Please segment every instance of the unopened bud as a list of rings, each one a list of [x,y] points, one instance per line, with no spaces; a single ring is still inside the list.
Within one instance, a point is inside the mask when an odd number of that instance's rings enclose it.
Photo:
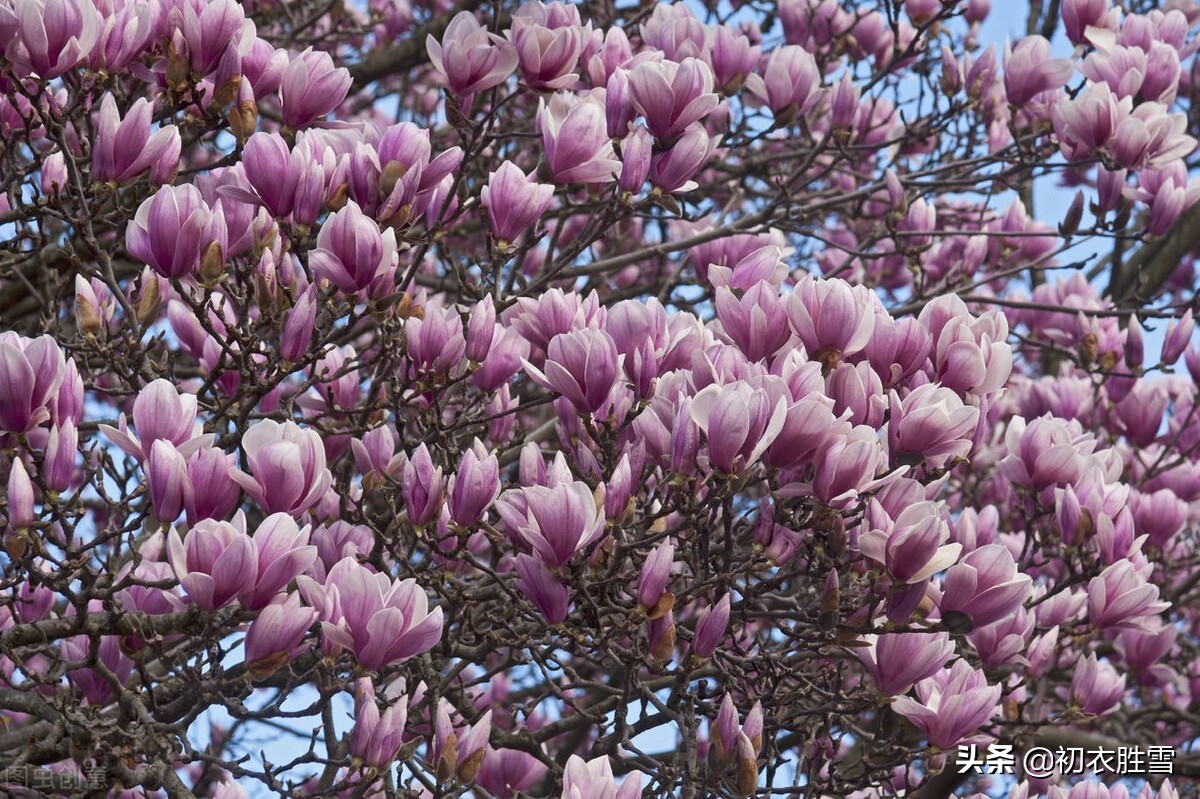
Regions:
[[[103,326],[100,312],[94,301],[95,295],[90,290],[91,288],[81,276],[77,276],[77,286],[75,307],[77,327],[86,335],[98,336],[103,331]],[[87,291],[80,291],[80,282],[86,287]]]
[[[202,253],[198,273],[202,283],[209,286],[216,284],[224,273],[224,261],[220,243],[214,240],[205,247]]]
[[[665,662],[671,659],[677,642],[677,636],[674,622],[670,620],[670,614],[668,614],[665,628],[651,644],[650,653],[654,659],[660,662]]]
[[[738,796],[749,797],[756,793],[758,785],[758,766],[753,745],[744,733],[739,732],[737,739],[736,752],[736,771]]]
[[[833,630],[839,622],[840,596],[840,582],[838,573],[836,569],[831,569],[828,573],[825,580],[818,619],[818,625],[824,630]]]
[[[380,199],[385,199],[390,196],[396,185],[404,176],[408,169],[404,164],[396,161],[391,161],[383,168],[380,180]]]
[[[189,60],[182,52],[176,41],[172,41],[168,46],[166,78],[169,87],[176,91],[186,88],[189,68]],[[178,31],[175,35],[181,39],[181,35]]]
[[[1098,336],[1093,332],[1089,332],[1083,336],[1078,346],[1078,355],[1081,366],[1088,366],[1096,361],[1098,354]]]
[[[888,169],[885,174],[885,185],[889,200],[893,207],[893,212],[900,215],[906,214],[908,210],[907,198],[902,184],[897,174],[894,170]]]
[[[237,96],[241,85],[242,79],[242,75],[235,75],[224,81],[224,82],[214,90],[212,103],[219,107],[223,107],[232,103]]]
[[[1059,226],[1059,234],[1068,239],[1072,237],[1078,230],[1082,220],[1085,199],[1082,191],[1078,191],[1075,196],[1063,220]]]
[[[7,484],[7,511],[8,523],[10,530],[19,530],[32,526],[35,516],[34,506],[35,502],[33,486],[23,462],[18,457],[13,461]]]
[[[414,304],[412,295],[405,293],[398,301],[395,310],[396,316],[401,319],[415,318],[420,319],[424,319],[423,307]]]
[[[473,783],[481,767],[485,757],[486,752],[486,748],[481,748],[468,755],[466,759],[459,763],[456,772],[456,776],[461,783],[468,784]]]
[[[458,741],[456,733],[451,732],[443,746],[436,765],[436,775],[439,782],[444,783],[455,773],[457,766],[457,749]]]
[[[1137,315],[1132,315],[1127,326],[1124,353],[1126,364],[1132,370],[1137,370],[1141,368],[1144,362],[1144,352],[1143,331]]]
[[[28,547],[29,539],[27,533],[23,530],[17,530],[9,529],[6,533],[4,539],[4,549],[13,561],[20,561],[23,557]]]
[[[344,208],[349,197],[349,187],[347,183],[342,183],[330,194],[326,202],[326,208],[331,212],[336,212]]]
[[[239,144],[244,144],[255,131],[257,124],[257,105],[252,101],[244,101],[237,104],[231,108],[228,118],[231,130]]]
[[[673,610],[675,603],[675,596],[672,592],[666,591],[661,594],[655,605],[647,610],[647,617],[652,620],[661,618]]]
[[[136,311],[138,322],[145,327],[157,319],[161,305],[162,296],[159,278],[148,269],[143,272],[141,290],[137,300]]]
[[[259,659],[247,664],[247,670],[252,678],[259,680],[265,679],[273,674],[291,659],[288,652],[280,652],[268,657]]]

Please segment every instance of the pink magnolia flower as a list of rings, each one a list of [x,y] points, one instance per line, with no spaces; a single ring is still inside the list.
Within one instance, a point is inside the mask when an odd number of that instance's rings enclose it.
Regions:
[[[510,799],[517,793],[531,790],[544,778],[547,768],[535,755],[521,750],[505,748],[497,750],[487,746],[483,763],[477,778],[478,785],[492,795],[501,799]]]
[[[723,386],[713,384],[698,392],[690,403],[690,418],[705,433],[710,463],[716,468],[730,474],[736,474],[753,465],[781,432],[787,412],[787,402],[783,396],[774,398],[743,380],[739,380]]]
[[[22,433],[51,419],[54,399],[66,377],[67,362],[53,337],[46,335],[33,339],[26,339],[13,333],[0,334],[0,430],[16,433]]]
[[[802,281],[788,299],[788,316],[793,328],[811,357],[832,368],[843,358],[863,350],[869,341],[875,324],[875,307],[880,303],[864,286],[853,286],[841,280],[818,280],[810,278]]]
[[[584,328],[555,336],[549,343],[546,358],[541,370],[525,361],[525,371],[538,383],[563,396],[581,413],[594,414],[602,408],[612,392],[621,371],[622,359],[611,336],[606,331],[589,328]]]
[[[169,523],[174,521],[188,504],[192,503],[193,488],[188,477],[186,459],[169,441],[159,439],[152,445],[143,465],[147,488],[155,516],[161,522]]]
[[[350,201],[342,210],[330,215],[322,225],[317,238],[317,247],[309,253],[310,263],[317,274],[327,279],[345,293],[353,294],[371,287],[374,281],[385,276],[395,263],[397,245],[393,228],[381,233],[377,223],[364,214],[356,203]]]
[[[33,485],[23,461],[19,457],[13,461],[6,485],[6,510],[7,524],[14,529],[24,529],[32,526],[35,519],[35,504],[36,498]]]
[[[1069,424],[1046,415],[1026,423],[1022,417],[1015,417],[1009,424],[1005,436],[1005,443],[1008,454],[999,464],[1000,471],[1015,483],[1041,491],[1051,486],[1063,486],[1074,483],[1082,476],[1087,465],[1087,458],[1095,449],[1096,443],[1093,437],[1084,433],[1078,423]]]
[[[1088,27],[1111,30],[1116,28],[1119,10],[1112,7],[1110,0],[1064,0],[1062,7],[1062,18],[1067,35],[1074,45],[1088,45]]]
[[[231,523],[204,519],[188,531],[185,544],[177,530],[172,529],[167,538],[167,559],[189,598],[204,610],[211,611],[225,606],[246,589],[246,576],[257,572],[258,554],[253,542],[246,532],[244,515],[240,511]]]
[[[618,788],[616,784],[609,758],[603,755],[586,762],[577,755],[572,755],[566,764],[561,799],[635,799],[642,795],[642,774],[636,770],[626,775]]]
[[[730,94],[736,91],[753,71],[761,57],[761,45],[752,44],[750,38],[742,32],[730,25],[720,25],[715,29],[710,57],[716,87],[726,94]]]
[[[1098,661],[1095,653],[1091,653],[1078,661],[1072,679],[1069,693],[1070,701],[1084,713],[1091,715],[1101,715],[1112,710],[1119,704],[1125,693],[1125,675],[1119,675],[1114,667],[1107,660]]]
[[[317,548],[308,544],[311,526],[300,527],[292,517],[285,513],[274,513],[267,517],[254,532],[253,541],[257,555],[257,569],[250,575],[244,575],[245,586],[239,597],[243,605],[252,611],[267,607],[285,587],[300,574],[308,570],[317,558]]]
[[[846,433],[839,433],[829,436],[816,450],[814,459],[815,471],[811,491],[820,501],[832,507],[842,507],[857,498],[861,492],[877,486],[886,478],[877,477],[886,464],[874,429],[858,426]]]
[[[479,439],[475,439],[471,448],[463,454],[456,472],[450,479],[448,494],[450,516],[455,523],[465,527],[473,526],[483,515],[499,495],[500,485],[499,463],[496,455],[489,452]]]
[[[179,4],[182,16],[180,29],[192,68],[197,74],[206,75],[215,70],[229,47],[240,56],[245,54],[256,37],[253,23],[248,24],[243,7],[234,0],[211,0],[198,7],[190,3]]]
[[[481,189],[481,200],[487,212],[490,227],[493,235],[502,246],[516,242],[524,231],[533,228],[549,207],[553,199],[554,187],[549,184],[540,184],[531,176],[526,176],[512,161],[505,161],[498,170],[490,174],[489,183]]]
[[[201,252],[210,240],[208,235],[212,221],[212,212],[197,188],[189,183],[181,186],[165,186],[139,206],[126,231],[126,246],[131,255],[152,267],[157,273],[167,278],[179,278],[192,275],[199,264]]]
[[[514,560],[514,569],[518,575],[517,584],[523,594],[529,597],[538,608],[548,623],[559,624],[567,618],[569,607],[569,590],[548,568],[540,557],[519,553]]]
[[[691,653],[693,657],[703,660],[709,658],[726,637],[730,620],[731,598],[727,592],[715,603],[705,608],[698,613],[695,627]]]
[[[164,440],[176,447],[185,458],[211,441],[213,437],[197,435],[196,421],[197,411],[197,398],[194,394],[180,392],[172,382],[159,378],[146,385],[134,400],[132,414],[136,436],[129,433],[125,414],[119,415],[118,428],[100,424],[100,429],[126,453],[144,461],[155,441]]]
[[[1129,559],[1122,559],[1107,567],[1099,576],[1092,578],[1088,585],[1087,600],[1089,621],[1099,629],[1122,628],[1143,628],[1153,617],[1169,607],[1169,603],[1159,600],[1159,587],[1147,581],[1144,570],[1137,568]]]
[[[352,78],[348,70],[337,66],[328,52],[315,51],[310,47],[294,57],[284,70],[279,88],[279,94],[282,118],[285,125],[294,130],[305,127],[320,119],[341,104],[350,89]]]
[[[563,566],[579,551],[598,541],[605,531],[605,518],[592,490],[581,480],[553,487],[531,486],[502,493],[495,506],[515,539],[529,547],[546,565],[555,568]]]
[[[960,543],[948,543],[949,531],[934,502],[923,501],[908,505],[892,520],[877,499],[873,499],[868,507],[867,522],[870,526],[859,535],[859,548],[864,556],[884,566],[889,574],[900,582],[912,584],[920,583],[957,562],[962,550]]]
[[[434,466],[431,456],[426,445],[422,442],[404,465],[402,473],[402,495],[410,524],[422,526],[435,520],[439,515],[443,506],[444,492],[441,469]]]
[[[963,301],[955,294],[943,295],[926,305],[918,319],[930,331],[934,341],[933,359],[939,383],[962,395],[979,395],[995,393],[1006,384],[1012,371],[1012,348],[1006,341],[1009,329],[1006,317],[998,312],[988,312],[978,317],[972,316]]]
[[[949,750],[978,731],[999,709],[1001,685],[988,685],[984,672],[972,668],[965,660],[956,660],[954,666],[916,684],[917,700],[904,696],[894,699],[892,706],[896,711],[907,718],[927,736],[930,744],[944,750]]]
[[[250,474],[237,469],[230,475],[257,503],[270,513],[281,512],[300,514],[312,507],[327,491],[332,481],[332,476],[326,466],[324,446],[317,431],[302,428],[290,421],[281,424],[268,419],[255,423],[242,438],[242,445],[246,452]]]
[[[305,649],[304,641],[319,614],[315,609],[303,606],[298,593],[278,594],[272,602],[262,609],[247,630],[244,645],[246,665],[251,674],[257,677],[266,677]]]
[[[713,90],[713,78],[711,70],[705,62],[695,58],[687,58],[679,63],[671,61],[645,62],[633,68],[628,75],[630,97],[634,106],[645,118],[646,126],[655,137],[664,142],[670,141],[713,111],[720,100]]]
[[[0,18],[11,17],[16,36],[7,42],[6,56],[9,60],[46,80],[57,78],[87,58],[99,38],[102,22],[101,15],[91,0],[16,0],[12,5],[0,8]]]
[[[1017,106],[1025,104],[1044,91],[1061,88],[1072,75],[1075,68],[1068,59],[1050,59],[1050,42],[1040,35],[1032,35],[1021,39],[1015,47],[1007,45],[1004,62],[1004,84],[1008,103]]]
[[[700,57],[707,49],[709,32],[697,18],[691,8],[684,4],[664,4],[656,5],[650,17],[642,23],[641,37],[649,47],[662,51],[666,58],[679,61],[689,57]]]
[[[902,696],[916,683],[935,676],[955,654],[955,649],[947,632],[934,633],[892,633],[866,636],[867,647],[854,649],[856,654],[873,678],[880,693],[888,697]]]
[[[524,82],[533,89],[552,91],[567,88],[578,80],[578,74],[574,72],[583,48],[584,41],[591,31],[590,23],[586,27],[581,24],[577,8],[556,1],[547,6],[539,0],[523,3],[513,15],[511,29],[505,32],[516,48],[519,68]]]
[[[972,436],[979,420],[979,409],[963,403],[960,397],[949,389],[929,384],[918,387],[902,399],[895,391],[890,392],[891,412],[888,428],[889,448],[893,457],[913,456],[925,462],[928,467],[938,469],[956,458],[964,458],[972,448]]]
[[[560,334],[584,327],[601,327],[609,309],[601,306],[599,296],[594,292],[582,297],[578,292],[565,292],[560,288],[554,288],[536,297],[522,297],[517,300],[516,309],[507,320],[512,328],[543,356],[551,339]],[[542,362],[541,358],[535,357],[530,359],[536,366]]]
[[[958,625],[958,616],[967,617],[970,628],[979,628],[995,622],[1019,610],[1030,595],[1032,581],[1030,575],[1018,573],[1017,565],[1010,552],[1002,544],[990,544],[974,550],[965,556],[963,560],[948,571],[943,582],[943,594],[939,605],[943,620],[949,625]]]
[[[364,668],[373,670],[404,661],[428,650],[442,637],[443,613],[440,607],[429,610],[427,596],[414,579],[394,580],[385,574],[374,572],[351,557],[345,557],[330,569],[323,585],[304,575],[298,578],[299,588],[306,601],[321,613],[323,634],[328,644],[350,651]]]
[[[471,95],[493,88],[504,82],[518,66],[519,60],[517,49],[500,37],[487,31],[469,11],[461,11],[451,20],[440,43],[431,35],[426,38],[427,51],[433,66],[442,77],[450,91],[466,101]]]
[[[551,179],[558,184],[582,183],[587,184],[610,183],[621,171],[621,162],[616,159],[611,141],[608,136],[603,106],[597,100],[586,98],[572,101],[562,94],[554,94],[548,104],[541,100],[535,126],[542,138],[543,148]]]
[[[1027,660],[1026,656],[1030,649],[1030,637],[1035,627],[1035,617],[1030,611],[1022,610],[990,625],[973,630],[967,637],[985,667],[998,668],[1005,666],[1019,666],[1032,661],[1032,656]]]
[[[393,682],[384,693],[388,703],[381,713],[379,708],[373,683],[370,678],[362,677],[355,682],[355,723],[350,745],[351,756],[376,769],[387,769],[397,756],[403,742],[408,710],[408,698],[403,691],[403,682]]]
[[[153,106],[147,98],[140,98],[133,104],[124,118],[120,117],[112,93],[106,93],[101,101],[100,110],[94,124],[91,176],[93,180],[126,183],[149,169],[151,182],[166,183],[178,169],[181,141],[178,129],[171,124],[151,133]]]
[[[104,8],[100,10],[102,17],[97,43],[91,51],[90,65],[95,69],[105,69],[112,73],[119,72],[144,53],[152,44],[155,33],[155,27],[161,13],[160,4],[155,0],[118,0],[118,2],[106,3]]]
[[[653,155],[648,178],[653,186],[659,191],[666,194],[689,192],[697,188],[697,184],[692,180],[704,166],[715,151],[719,139],[712,138],[702,124],[696,123],[686,129],[667,150]]]
[[[462,319],[457,309],[430,304],[425,306],[423,317],[412,316],[405,320],[405,332],[410,363],[418,373],[453,374],[463,361],[466,347]]]
[[[762,460],[766,465],[776,468],[793,468],[812,461],[817,451],[831,436],[849,434],[853,425],[833,412],[833,402],[822,393],[814,393],[787,405],[783,423],[779,433],[763,453]]]
[[[670,581],[675,549],[674,543],[666,541],[655,548],[647,558],[641,569],[636,591],[636,597],[642,609],[649,612],[656,608]]]
[[[820,98],[822,81],[821,73],[811,53],[803,47],[789,44],[773,49],[761,68],[761,73],[753,73],[747,76],[746,89],[771,110],[776,117],[790,120],[809,112]]]

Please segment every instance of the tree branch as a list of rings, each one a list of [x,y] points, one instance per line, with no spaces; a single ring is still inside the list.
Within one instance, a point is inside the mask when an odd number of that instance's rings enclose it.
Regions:
[[[1144,245],[1119,268],[1115,269],[1106,293],[1116,304],[1126,307],[1132,307],[1152,300],[1176,268],[1181,260],[1200,238],[1200,203],[1189,208],[1179,219],[1167,234]]]

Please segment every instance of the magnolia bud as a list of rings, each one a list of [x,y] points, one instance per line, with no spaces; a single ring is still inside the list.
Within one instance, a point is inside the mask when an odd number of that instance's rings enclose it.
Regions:
[[[244,78],[239,87],[237,101],[230,110],[228,118],[231,130],[235,136],[239,144],[244,144],[256,130],[258,114],[256,101],[247,81]]]
[[[1081,365],[1085,367],[1095,362],[1098,356],[1098,336],[1093,332],[1089,332],[1083,336],[1078,346],[1078,354]]]
[[[1132,370],[1137,370],[1141,368],[1144,362],[1144,354],[1143,331],[1137,316],[1132,315],[1127,326],[1124,353],[1127,366]]]
[[[647,610],[647,615],[649,619],[657,619],[661,618],[673,610],[676,600],[675,595],[668,591],[661,594],[654,606]]]
[[[218,107],[223,107],[233,102],[239,93],[242,79],[241,75],[234,75],[220,84],[214,91],[212,99],[212,103]]]
[[[676,645],[677,635],[672,613],[668,612],[664,617],[650,622],[647,627],[647,631],[650,642],[650,654],[657,662],[664,663],[671,659]]]
[[[141,325],[149,325],[157,318],[161,304],[161,288],[159,279],[148,267],[143,271],[141,288],[136,305],[136,313],[138,321]]]
[[[201,256],[198,272],[201,282],[205,285],[215,285],[224,273],[224,261],[220,243],[212,240],[204,249]]]
[[[837,625],[839,620],[840,598],[840,583],[837,569],[831,569],[826,577],[822,594],[818,624],[823,630],[833,630]]]
[[[408,167],[402,163],[395,161],[390,161],[383,169],[380,178],[379,191],[380,199],[385,199],[389,197],[397,184],[403,177],[407,171]]]
[[[166,77],[169,88],[176,91],[186,88],[189,69],[189,58],[181,51],[182,35],[177,31],[175,40],[168,45],[168,51]]]
[[[455,773],[457,766],[457,734],[451,731],[446,739],[436,765],[436,776],[439,782],[444,783]]]
[[[342,210],[345,206],[349,197],[349,187],[347,183],[340,183],[337,187],[328,197],[326,201],[326,207],[329,212],[336,212]]]
[[[33,486],[23,462],[17,458],[14,459],[7,484],[7,516],[10,530],[27,528],[32,525],[35,517],[34,505],[35,501]]]
[[[758,769],[755,751],[752,743],[744,733],[739,732],[737,737],[736,754],[736,771],[738,796],[749,797],[755,795],[758,785]]]
[[[456,776],[461,783],[468,784],[474,782],[483,763],[486,753],[486,748],[480,748],[469,755],[457,765]]]
[[[1075,196],[1063,220],[1059,226],[1059,234],[1068,239],[1078,231],[1082,218],[1084,207],[1084,195],[1082,191],[1078,191]]]
[[[104,329],[100,311],[97,305],[98,300],[90,284],[80,275],[76,275],[76,297],[75,306],[77,327],[86,335],[98,336]]]

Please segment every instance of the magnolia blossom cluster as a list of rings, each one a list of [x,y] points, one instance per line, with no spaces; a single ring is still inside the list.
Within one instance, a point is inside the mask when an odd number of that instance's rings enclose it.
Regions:
[[[864,798],[920,793],[961,746],[1106,740],[1132,730],[1177,751],[1188,775],[1200,679],[1194,614],[1200,493],[1200,346],[1194,343],[1192,123],[1195,3],[1129,14],[1103,0],[1062,0],[1025,36],[1002,46],[979,41],[990,3],[913,0],[891,5],[785,0],[761,20],[742,3],[728,20],[689,4],[657,4],[635,17],[585,19],[584,6],[534,0],[490,13],[387,0],[321,11],[231,0],[0,0],[0,232],[0,489],[0,778],[68,785],[100,766],[133,795],[241,797],[252,783],[287,796],[750,796],[775,789]],[[1008,797],[1130,796],[1126,788],[1023,773]],[[283,767],[238,736],[245,722],[299,730]],[[1048,173],[1080,192],[1062,220],[1037,219],[1030,199]],[[1115,241],[1108,260],[1076,269],[1072,240]],[[1139,799],[1173,799],[1170,782],[1140,788]]]

